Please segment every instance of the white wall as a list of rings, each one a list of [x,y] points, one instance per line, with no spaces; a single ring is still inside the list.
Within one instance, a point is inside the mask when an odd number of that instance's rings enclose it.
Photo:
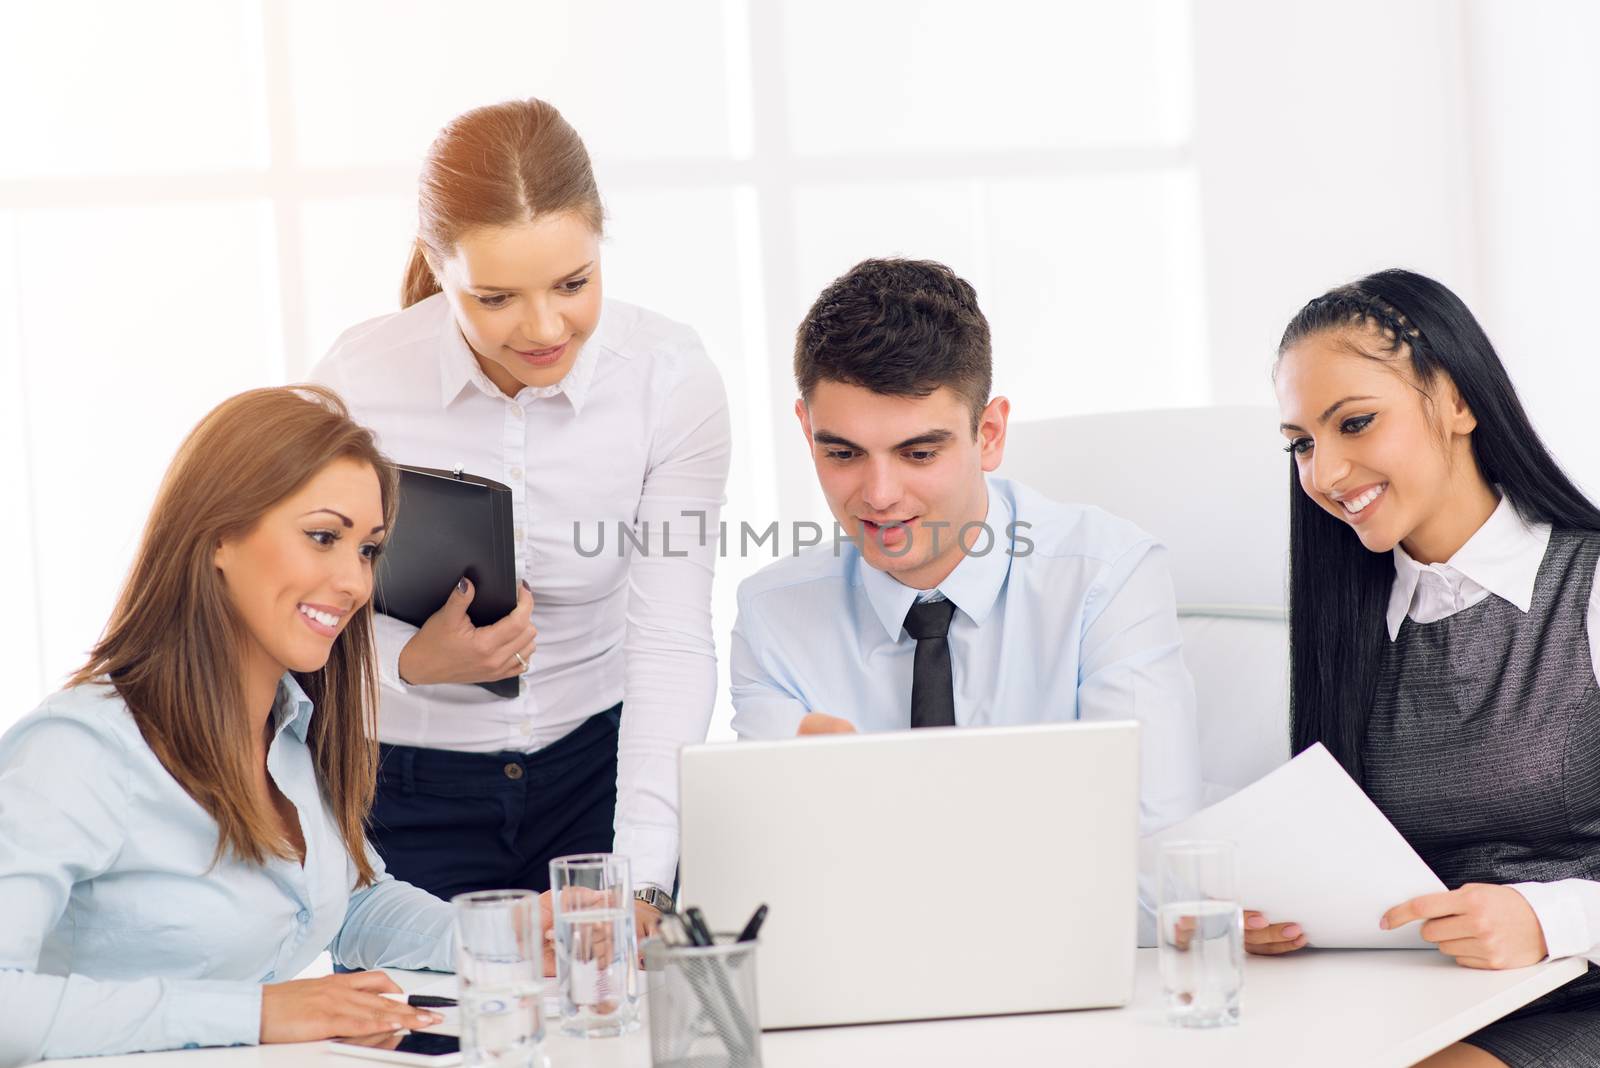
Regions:
[[[1268,369],[1281,326],[1309,296],[1380,266],[1407,265],[1446,280],[1480,313],[1556,453],[1592,489],[1600,489],[1600,444],[1586,432],[1600,375],[1584,315],[1599,290],[1600,78],[1585,49],[1600,36],[1600,9],[1579,0],[1341,0],[1339,4],[1258,0],[1000,0],[980,6],[948,0],[680,0],[474,0],[456,5],[370,0],[62,0],[0,6],[0,480],[0,500],[23,503],[0,527],[0,572],[12,604],[0,628],[0,726],[29,707],[78,661],[103,622],[160,472],[185,431],[228,392],[300,376],[344,325],[391,310],[411,222],[414,167],[434,129],[466,106],[519,94],[556,100],[590,143],[609,210],[607,290],[695,324],[728,382],[738,440],[728,516],[759,524],[824,514],[790,411],[793,326],[820,286],[866,254],[942,257],[974,282],[995,329],[998,382],[1022,419],[1152,405],[1271,403]],[[718,570],[717,626],[726,633],[736,581],[766,561],[729,559]]]
[[[1339,4],[1248,0],[1207,0],[1196,5],[1196,150],[1203,201],[1212,386],[1215,403],[1274,403],[1268,372],[1284,325],[1306,301],[1332,286],[1384,267],[1404,266],[1438,277],[1473,305],[1481,295],[1473,209],[1474,183],[1463,66],[1460,5],[1451,0],[1340,0]]]
[[[1478,206],[1477,229],[1483,292],[1477,307],[1538,428],[1559,459],[1591,494],[1600,493],[1600,439],[1593,433],[1596,398],[1600,398],[1600,346],[1593,312],[1600,304],[1600,71],[1593,52],[1600,35],[1600,5],[1573,0],[1517,5],[1508,0],[1473,0],[1466,4],[1470,109]]]

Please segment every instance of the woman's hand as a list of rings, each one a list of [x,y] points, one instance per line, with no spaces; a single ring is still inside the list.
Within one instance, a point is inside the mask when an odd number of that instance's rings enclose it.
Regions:
[[[1293,922],[1273,924],[1259,911],[1244,910],[1244,943],[1247,952],[1260,955],[1279,955],[1303,948],[1307,943],[1307,937],[1300,926]]]
[[[522,675],[535,650],[537,632],[531,620],[533,596],[526,583],[520,584],[516,606],[506,617],[486,627],[475,627],[466,613],[476,591],[469,580],[462,578],[443,606],[428,619],[400,652],[399,675],[409,685],[489,682]]]
[[[640,900],[635,899],[634,906],[636,925],[636,940],[642,944],[643,940],[654,935],[659,927],[662,913],[654,907]]]
[[[553,923],[553,892],[548,890],[540,893],[540,938],[543,948],[543,974],[547,977],[556,976],[556,947]],[[615,899],[607,892],[578,887],[568,887],[563,893],[563,902],[568,909],[589,907],[606,909]],[[659,912],[641,902],[634,900],[635,916],[638,934],[641,939],[648,933],[653,933],[655,923],[659,923]],[[602,958],[610,954],[611,941],[609,928],[585,933],[585,944],[591,952],[591,956]],[[653,917],[649,931],[645,930],[645,913]]]
[[[1457,890],[1423,895],[1389,909],[1380,920],[1380,928],[1390,930],[1421,919],[1420,935],[1462,966],[1483,969],[1521,968],[1539,962],[1549,954],[1539,919],[1525,898],[1513,888],[1501,885],[1469,883]]]
[[[261,1043],[309,1042],[338,1037],[358,1037],[430,1026],[442,1022],[441,1016],[380,995],[403,992],[383,971],[336,974],[325,977],[263,985],[259,1039]]]

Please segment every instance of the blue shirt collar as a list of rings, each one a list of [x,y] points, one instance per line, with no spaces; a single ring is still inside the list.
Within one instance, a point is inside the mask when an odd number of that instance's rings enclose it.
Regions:
[[[987,509],[985,521],[989,533],[979,533],[972,553],[965,555],[936,589],[980,627],[989,615],[1009,575],[1011,542],[1010,533],[1014,512],[1009,496],[986,479]],[[875,613],[890,639],[898,642],[904,633],[905,617],[920,592],[869,565],[857,554],[858,576]],[[955,530],[940,534],[955,537]]]
[[[307,740],[310,722],[314,711],[314,704],[290,672],[285,672],[280,681],[273,709],[274,728],[273,733],[275,739],[286,727],[304,744]]]

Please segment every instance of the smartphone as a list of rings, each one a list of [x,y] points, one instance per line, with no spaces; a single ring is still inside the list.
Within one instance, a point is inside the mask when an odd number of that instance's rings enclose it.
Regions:
[[[437,1066],[459,1065],[461,1061],[460,1043],[457,1036],[429,1032],[409,1031],[388,1035],[332,1040],[329,1048],[334,1052],[395,1064]]]

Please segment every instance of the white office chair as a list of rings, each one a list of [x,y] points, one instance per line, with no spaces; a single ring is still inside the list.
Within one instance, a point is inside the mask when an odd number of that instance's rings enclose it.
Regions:
[[[1129,412],[1012,423],[1000,475],[1021,481],[1058,500],[1092,504],[1136,523],[1168,546],[1187,663],[1196,685],[1202,774],[1208,804],[1252,782],[1288,758],[1286,590],[1288,479],[1276,411],[1267,407],[1218,407]]]

